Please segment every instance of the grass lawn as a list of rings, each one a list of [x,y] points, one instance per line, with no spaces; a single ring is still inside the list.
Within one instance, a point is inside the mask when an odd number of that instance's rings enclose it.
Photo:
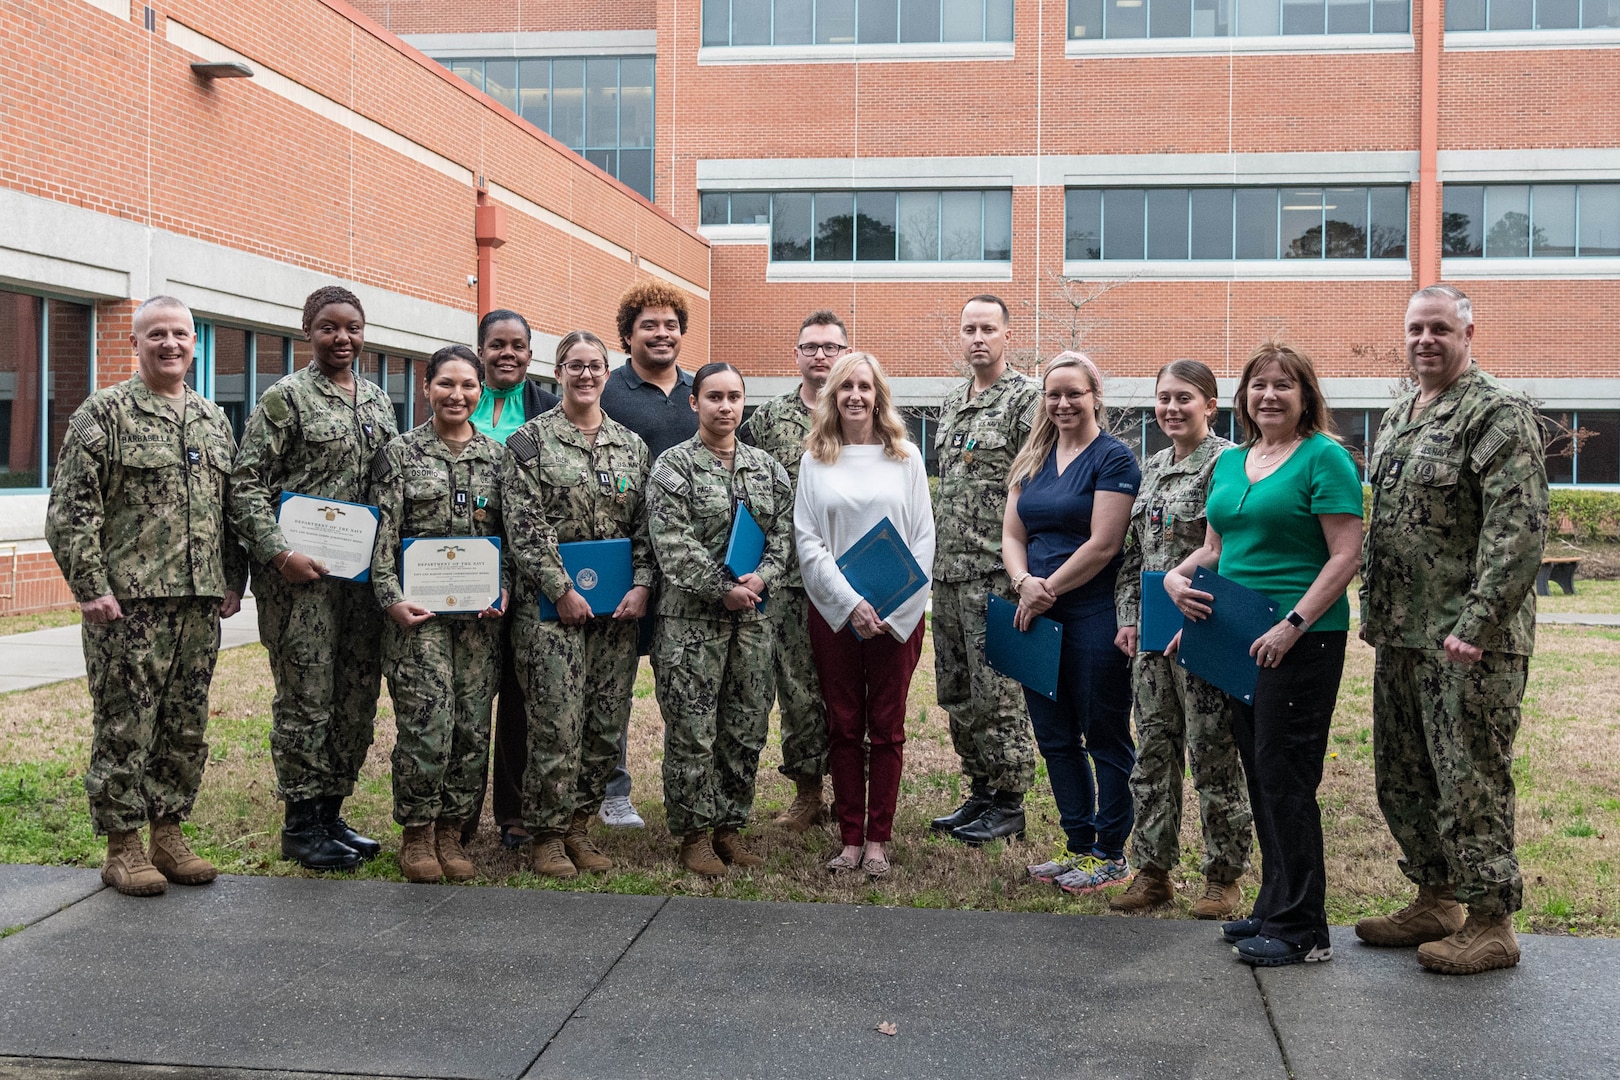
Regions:
[[[929,834],[927,819],[954,807],[963,789],[943,713],[934,703],[931,648],[926,648],[911,693],[906,761],[891,857],[897,869],[881,883],[828,875],[821,866],[837,849],[831,830],[794,838],[767,823],[792,797],[791,785],[774,770],[780,759],[775,725],[762,761],[753,841],[768,858],[763,868],[711,883],[679,870],[660,804],[661,724],[645,664],[636,688],[630,751],[636,803],[650,824],[646,831],[597,833],[617,868],[607,875],[555,884],[526,872],[526,854],[503,851],[487,819],[471,851],[487,882],[528,888],[1015,911],[1107,913],[1105,897],[1076,898],[1026,881],[1023,866],[1059,848],[1061,835],[1043,769],[1029,803],[1029,840],[972,850]],[[1620,937],[1620,631],[1543,627],[1531,673],[1516,765],[1520,851],[1526,886],[1519,930]],[[92,836],[82,784],[90,734],[89,699],[82,679],[0,697],[0,861],[98,866],[103,848]],[[279,814],[268,744],[271,685],[263,649],[252,645],[223,653],[212,692],[209,767],[189,831],[200,851],[230,873],[289,875],[307,873],[278,857]],[[1374,800],[1370,718],[1372,651],[1352,639],[1321,795],[1327,840],[1330,920],[1339,923],[1402,906],[1411,891],[1395,867],[1396,851]],[[393,740],[392,714],[385,695],[378,714],[377,737],[346,816],[385,844],[385,853],[356,876],[401,881],[395,860],[400,829],[391,822],[388,754]],[[1174,908],[1153,917],[1184,918],[1199,889],[1196,801],[1187,785],[1180,895]],[[1258,884],[1252,874],[1243,880],[1251,898]]]

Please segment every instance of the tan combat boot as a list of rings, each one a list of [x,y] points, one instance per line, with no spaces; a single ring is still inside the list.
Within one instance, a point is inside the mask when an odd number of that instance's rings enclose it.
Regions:
[[[437,857],[447,879],[454,882],[472,881],[478,876],[476,868],[462,845],[461,836],[462,822],[440,819],[435,825],[435,842]]]
[[[1122,893],[1109,899],[1108,905],[1111,910],[1118,912],[1132,913],[1149,911],[1169,904],[1174,896],[1174,889],[1169,880],[1168,872],[1162,869],[1146,867],[1140,870],[1127,889]]]
[[[1242,888],[1235,882],[1223,883],[1212,881],[1206,881],[1206,887],[1201,897],[1192,904],[1191,911],[1195,918],[1210,920],[1226,920],[1232,918],[1242,903],[1243,897]]]
[[[774,824],[796,833],[802,833],[822,823],[826,818],[826,811],[823,801],[823,778],[819,775],[799,775],[795,779],[797,793],[795,799],[785,811],[774,819]]]
[[[680,864],[686,869],[705,877],[724,877],[727,872],[727,866],[716,854],[709,834],[705,829],[686,834],[682,841],[679,858]]]
[[[211,863],[194,853],[185,841],[178,818],[163,818],[153,822],[150,831],[150,862],[168,881],[183,885],[199,885],[214,881],[218,871]]]
[[[563,838],[565,853],[578,870],[590,873],[604,873],[612,869],[612,861],[595,844],[588,834],[588,825],[593,815],[584,811],[576,811]]]
[[[1465,916],[1462,906],[1454,899],[1454,886],[1420,886],[1416,898],[1401,910],[1391,915],[1363,918],[1354,927],[1358,938],[1370,945],[1384,947],[1412,947],[1444,939],[1462,929]]]
[[[1470,975],[1490,970],[1515,966],[1520,961],[1520,950],[1513,932],[1510,914],[1484,915],[1469,911],[1461,929],[1441,940],[1424,943],[1418,948],[1418,960],[1423,967],[1443,974]]]
[[[400,869],[407,881],[414,883],[437,883],[443,878],[443,869],[435,851],[432,825],[404,826],[399,860]]]
[[[719,828],[714,831],[712,845],[715,854],[726,864],[746,868],[762,865],[765,861],[764,857],[748,849],[744,844],[741,836],[735,827]]]
[[[562,832],[545,831],[534,834],[532,846],[532,869],[536,874],[560,879],[574,878],[578,871],[566,851]]]
[[[150,862],[136,830],[107,833],[107,852],[101,872],[102,881],[124,895],[137,896],[153,896],[163,894],[167,887],[167,881],[162,873]]]

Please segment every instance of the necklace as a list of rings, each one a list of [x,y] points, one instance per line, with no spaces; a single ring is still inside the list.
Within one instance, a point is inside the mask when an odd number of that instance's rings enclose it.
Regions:
[[[1257,461],[1264,467],[1274,455],[1282,454],[1280,458],[1274,464],[1278,464],[1289,455],[1301,440],[1301,436],[1297,436],[1283,448],[1264,453],[1257,453]],[[1259,450],[1258,446],[1254,449]]]

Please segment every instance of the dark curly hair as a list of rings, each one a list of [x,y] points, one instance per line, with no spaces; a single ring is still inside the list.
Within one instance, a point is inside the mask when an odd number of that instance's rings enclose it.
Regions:
[[[310,333],[316,316],[324,307],[337,304],[345,304],[353,306],[359,313],[363,324],[366,318],[363,306],[355,294],[341,286],[327,285],[317,289],[306,298],[303,311],[302,329],[307,337]]]
[[[618,302],[617,319],[617,328],[623,348],[628,349],[633,328],[642,311],[649,308],[670,307],[677,317],[681,333],[685,333],[688,323],[688,308],[685,295],[675,287],[659,280],[647,279],[632,286],[621,295]]]

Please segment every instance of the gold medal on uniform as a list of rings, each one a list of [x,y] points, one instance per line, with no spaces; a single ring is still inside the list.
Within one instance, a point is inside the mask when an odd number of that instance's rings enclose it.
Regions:
[[[972,464],[974,459],[973,450],[976,444],[976,440],[971,438],[966,440],[966,450],[962,457],[964,464]]]
[[[487,516],[486,506],[488,501],[487,497],[479,496],[475,500],[475,507],[472,516],[475,521],[482,522],[486,520]]]

